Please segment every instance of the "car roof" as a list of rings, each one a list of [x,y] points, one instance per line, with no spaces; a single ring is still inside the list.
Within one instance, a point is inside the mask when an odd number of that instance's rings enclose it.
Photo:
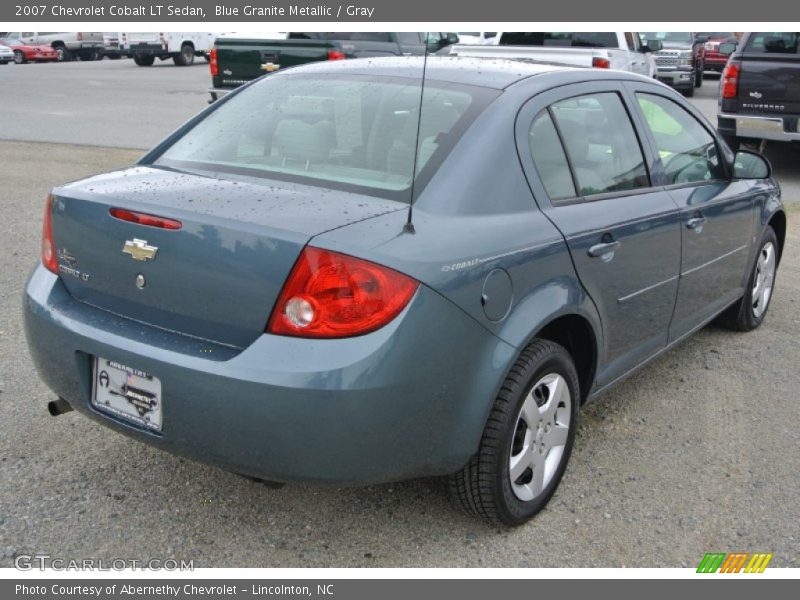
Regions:
[[[349,74],[419,78],[422,73],[424,64],[426,79],[430,80],[500,89],[504,89],[517,82],[534,76],[552,73],[574,72],[581,75],[591,70],[559,64],[495,58],[481,58],[450,56],[428,56],[426,61],[421,55],[411,57],[382,57],[316,62],[279,72],[287,75],[296,73],[311,74]],[[615,71],[616,76],[629,78],[627,73]],[[592,69],[596,73],[600,72],[596,69]]]

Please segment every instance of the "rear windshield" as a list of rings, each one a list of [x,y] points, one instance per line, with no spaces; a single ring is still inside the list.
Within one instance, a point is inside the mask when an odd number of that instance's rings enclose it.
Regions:
[[[179,139],[156,160],[155,165],[211,174],[229,173],[290,181],[328,188],[340,189],[408,202],[418,134],[415,194],[423,188],[463,133],[481,111],[500,92],[484,88],[426,81],[420,121],[420,79],[392,77],[303,75],[287,73],[281,76],[268,76],[231,97]]]
[[[750,34],[744,51],[751,52],[786,54],[798,54],[798,39],[800,33],[794,32],[762,32]]]
[[[616,33],[610,32],[588,33],[550,32],[508,32],[502,34],[499,45],[549,46],[576,47],[608,48],[619,48]]]
[[[643,32],[639,34],[642,39],[649,40],[658,40],[667,42],[690,43],[694,43],[694,37],[692,33],[684,32]]]

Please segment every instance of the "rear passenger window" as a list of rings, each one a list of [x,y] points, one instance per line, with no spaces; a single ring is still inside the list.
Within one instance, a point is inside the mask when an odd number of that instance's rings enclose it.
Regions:
[[[529,143],[530,149],[536,169],[549,197],[554,200],[574,197],[576,193],[568,162],[561,143],[548,111],[544,109],[534,120],[529,131]]]
[[[580,196],[632,190],[649,187],[649,180],[640,144],[627,112],[619,96],[612,92],[581,96],[564,100],[552,105],[551,112],[565,145],[567,155],[574,174]]]
[[[797,54],[799,50],[800,46],[798,42],[800,39],[800,33],[794,32],[763,32],[750,34],[745,51],[750,52],[770,53],[779,54]]]
[[[656,146],[668,180],[668,184],[678,184],[700,182],[724,178],[724,169],[713,137],[692,115],[671,100],[654,94],[637,93],[637,100],[656,142]]]

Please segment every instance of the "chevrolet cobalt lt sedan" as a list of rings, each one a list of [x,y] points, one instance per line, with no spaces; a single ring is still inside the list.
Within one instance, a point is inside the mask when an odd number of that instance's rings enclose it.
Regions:
[[[54,415],[73,408],[117,431],[163,449],[263,480],[360,484],[445,474],[462,508],[492,522],[513,527],[531,518],[553,495],[569,459],[581,406],[717,317],[738,331],[758,328],[767,314],[786,232],[786,217],[767,162],[755,153],[730,151],[706,120],[677,93],[649,78],[618,72],[458,58],[430,58],[421,87],[422,57],[324,62],[271,74],[234,92],[187,123],[132,167],[56,187],[46,201],[41,261],[30,277],[23,299],[27,337],[39,374],[59,398],[48,405]]]

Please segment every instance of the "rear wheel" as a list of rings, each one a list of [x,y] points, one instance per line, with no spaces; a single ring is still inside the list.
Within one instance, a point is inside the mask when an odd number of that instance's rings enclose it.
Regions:
[[[578,378],[572,359],[564,348],[550,341],[535,339],[522,353],[503,384],[487,421],[478,451],[461,471],[450,477],[450,491],[457,503],[467,512],[495,524],[517,527],[529,520],[546,505],[562,478],[573,445],[580,400]]]
[[[778,243],[776,235],[773,229],[767,225],[759,244],[759,250],[754,263],[744,296],[735,304],[728,308],[719,318],[719,323],[729,328],[740,331],[750,331],[760,326],[766,315],[772,297],[777,269],[778,257]]]
[[[23,52],[19,50],[15,50],[14,53],[14,62],[17,64],[23,64],[27,62],[27,61]]]
[[[73,55],[64,45],[59,45],[54,47],[56,54],[58,62],[69,62],[73,60]]]
[[[135,64],[139,66],[150,66],[154,64],[155,57],[150,55],[134,54],[133,57]]]
[[[190,44],[186,43],[181,46],[180,53],[174,56],[173,58],[175,65],[180,66],[188,66],[193,64],[195,56],[194,47]]]

